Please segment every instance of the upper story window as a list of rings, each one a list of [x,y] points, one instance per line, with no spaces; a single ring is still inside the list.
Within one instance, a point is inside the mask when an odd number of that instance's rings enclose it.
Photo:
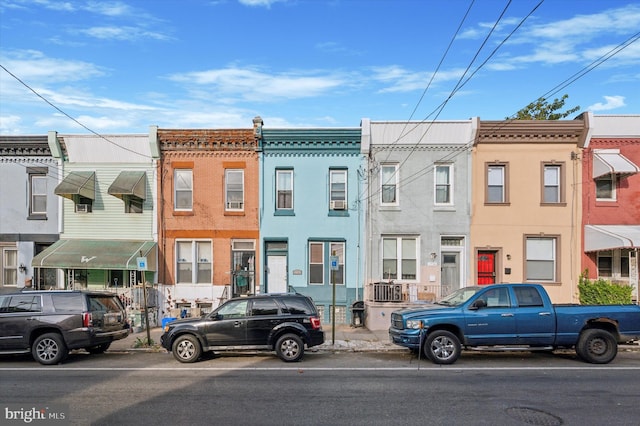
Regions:
[[[174,169],[174,210],[192,210],[193,204],[193,171],[190,169]]]
[[[286,170],[276,170],[276,210],[293,210],[293,170],[290,169]]]
[[[561,188],[560,175],[560,166],[552,165],[545,165],[543,175],[543,203],[560,203],[560,192]]]
[[[236,211],[244,210],[244,170],[240,169],[227,169],[225,172],[225,197],[226,201],[225,206],[225,210]]]
[[[398,164],[383,164],[381,167],[381,205],[398,205],[398,177],[399,169]]]
[[[558,274],[557,271],[558,264],[557,259],[557,252],[558,238],[554,237],[536,237],[528,236],[525,240],[526,271],[525,272],[527,281],[556,282]]]
[[[612,173],[601,176],[595,179],[596,191],[596,199],[599,201],[616,201],[616,175]]]
[[[382,241],[383,246],[382,261],[383,268],[382,275],[383,279],[417,280],[418,250],[418,242],[417,238],[411,237],[384,237]]]
[[[27,171],[29,175],[29,218],[31,219],[46,218],[47,208],[47,179],[48,168],[44,167],[29,167]]]
[[[485,203],[508,203],[508,168],[507,164],[499,163],[494,164],[487,164],[486,169],[486,181],[487,185],[486,188]]]
[[[212,245],[211,241],[206,241],[190,240],[188,241],[176,241],[176,283],[185,283],[212,284]]]
[[[435,196],[435,204],[440,205],[449,205],[453,204],[452,194],[453,188],[453,165],[450,164],[446,165],[436,165],[434,173],[434,182],[435,186],[434,190]]]
[[[330,210],[347,210],[347,170],[330,170]]]

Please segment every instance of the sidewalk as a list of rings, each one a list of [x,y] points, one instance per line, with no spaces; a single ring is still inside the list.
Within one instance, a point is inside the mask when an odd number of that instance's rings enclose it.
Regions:
[[[364,351],[406,351],[405,348],[392,344],[389,339],[387,330],[372,331],[362,327],[354,327],[347,325],[341,324],[335,326],[335,337],[331,325],[323,325],[323,329],[325,333],[325,344],[309,349],[310,351],[317,350],[331,350],[361,352]],[[164,351],[160,346],[160,337],[163,332],[161,327],[153,327],[149,332],[151,339],[154,343],[154,347],[142,347],[147,338],[147,330],[131,333],[127,338],[112,342],[109,351],[127,351],[131,350],[152,351]]]

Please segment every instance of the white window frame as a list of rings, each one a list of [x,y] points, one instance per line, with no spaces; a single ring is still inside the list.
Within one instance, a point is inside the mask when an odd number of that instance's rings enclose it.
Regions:
[[[543,197],[542,202],[546,204],[557,204],[562,202],[562,166],[558,164],[544,164],[543,169]],[[555,195],[554,199],[548,199],[548,189],[555,189]],[[552,182],[554,178],[556,182]],[[554,174],[551,174],[552,170]]]
[[[293,169],[280,169],[276,171],[276,210],[294,210],[294,178]],[[282,191],[285,196],[287,192],[290,192],[291,206],[280,206],[280,194]],[[280,188],[280,176],[286,176],[287,174],[290,178],[289,180],[290,184],[290,188]]]
[[[382,279],[385,280],[391,279],[395,281],[408,282],[420,282],[420,273],[419,269],[420,261],[420,241],[418,236],[409,236],[407,235],[401,236],[386,235],[382,237],[381,246],[381,257]],[[414,263],[415,274],[415,278],[405,278],[403,268],[407,270],[405,263],[410,261]],[[396,276],[394,277],[389,274],[389,270],[385,271],[385,260],[395,262]],[[414,241],[414,253],[404,253],[407,251],[404,244],[405,241]],[[386,247],[393,247],[394,253],[385,252]],[[387,241],[388,245],[384,243]],[[392,258],[390,255],[394,255]]]
[[[175,284],[213,284],[213,244],[211,240],[196,239],[198,240],[178,239],[175,242],[175,251],[174,255],[175,261]],[[190,265],[191,278],[190,282],[181,280],[180,271],[180,264],[185,265]],[[208,253],[201,253],[201,248],[206,244],[209,248]],[[209,277],[205,280],[201,271],[208,270]],[[186,246],[186,253],[181,253],[179,245]],[[180,258],[181,254],[188,255],[188,257]]]
[[[12,287],[17,286],[18,274],[18,249],[13,246],[9,247],[0,247],[2,252],[2,257],[0,260],[0,269],[2,274],[0,277],[0,283],[4,286],[10,286]],[[15,282],[8,282],[13,280],[8,279],[9,272],[15,278]],[[12,257],[13,261],[10,261]]]
[[[506,165],[502,164],[487,164],[486,199],[486,203],[493,204],[501,204],[507,202],[507,193],[506,189],[507,175],[506,177],[507,171]],[[500,188],[500,199],[496,200],[492,199],[492,193],[491,188]]]
[[[559,251],[558,246],[559,237],[551,236],[541,236],[525,236],[525,279],[529,282],[556,282],[559,274],[558,269],[558,261],[557,256]],[[534,265],[551,265],[550,270],[544,272],[549,275],[545,276],[533,272]]]
[[[381,164],[380,171],[380,201],[381,205],[386,206],[395,206],[399,205],[399,164]],[[393,188],[395,199],[392,201],[385,201],[385,187]],[[387,175],[391,172],[390,176],[385,176],[385,170]]]
[[[309,285],[331,285],[334,278],[337,285],[344,285],[346,276],[345,265],[345,258],[346,242],[342,241],[308,241],[308,262],[309,274],[308,279]],[[311,282],[311,270],[312,266],[318,267],[322,267],[322,282]],[[312,262],[312,246],[319,246],[322,254],[321,261]],[[330,261],[333,251],[338,258],[339,271],[332,271]]]
[[[31,215],[46,215],[47,211],[47,183],[48,179],[46,175],[40,174],[30,174],[30,203],[29,207]],[[40,199],[44,200],[44,210],[36,210],[36,199]],[[42,193],[36,191],[36,182],[43,182],[44,188]]]
[[[174,211],[193,211],[193,169],[183,168],[174,169]],[[189,194],[189,206],[178,206],[178,194],[180,193]]]
[[[225,169],[225,211],[244,211],[244,197],[245,193],[244,188],[244,169]],[[231,183],[232,176],[237,174],[240,174],[240,189],[234,188],[239,184],[236,182]],[[240,191],[240,200],[232,200],[234,194],[236,194]]]
[[[454,204],[453,198],[454,186],[454,177],[453,173],[454,171],[453,164],[436,164],[434,170],[434,204],[443,206],[444,205],[450,206]],[[438,195],[439,193],[438,188],[444,188],[446,192],[448,200],[443,202],[438,201]],[[439,182],[440,173],[438,173],[439,169],[447,169],[446,182]]]
[[[613,202],[617,201],[617,175],[613,173],[612,174],[604,175],[594,179],[594,185],[595,189],[596,201]],[[611,188],[609,197],[601,197],[598,190],[598,181],[604,181],[607,180],[611,182]],[[610,179],[605,179],[608,177]]]
[[[348,174],[346,169],[331,169],[330,172],[329,182],[330,200],[330,210],[347,210],[348,190]],[[344,203],[344,208],[336,209],[335,206],[335,201]],[[342,181],[340,181],[340,177],[342,177]]]

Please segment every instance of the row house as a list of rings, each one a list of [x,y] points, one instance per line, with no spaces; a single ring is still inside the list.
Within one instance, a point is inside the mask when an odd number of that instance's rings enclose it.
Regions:
[[[59,239],[60,229],[60,201],[53,191],[62,172],[59,160],[53,157],[48,142],[48,135],[40,136],[0,136],[0,292],[8,292],[25,287],[48,288],[57,286],[56,270],[34,270],[31,265],[33,258]]]
[[[579,254],[581,247],[580,215],[582,202],[580,153],[586,143],[589,127],[589,120],[544,121],[515,120],[511,121],[481,121],[473,150],[473,165],[471,199],[472,206],[470,231],[472,252],[470,281],[479,284],[533,282],[543,284],[554,302],[574,302],[578,300],[577,285],[581,267]]]
[[[582,114],[592,123],[592,131],[582,153],[583,180],[581,185],[583,202],[582,213],[583,240],[582,269],[587,271],[590,279],[600,278],[634,286],[633,297],[638,301],[638,252],[640,248],[640,115],[601,115],[595,116],[591,113]]]
[[[210,311],[226,298],[252,294],[258,292],[259,226],[258,220],[259,184],[257,141],[251,128],[243,129],[158,129],[156,135],[162,158],[158,171],[159,199],[158,213],[159,251],[159,277],[162,304],[161,315],[171,317],[190,315],[196,316]]]
[[[132,313],[137,324],[140,320],[144,290],[142,283],[156,283],[157,246],[156,169],[160,153],[156,142],[147,135],[60,135],[50,131],[48,139],[51,154],[62,166],[57,171],[58,180],[52,191],[62,201],[60,239],[34,257],[30,263],[36,271],[57,271],[58,279],[56,287],[72,289],[106,289],[118,293]],[[48,288],[38,283],[39,288]]]
[[[476,137],[479,120],[474,118],[469,120],[426,122],[412,122],[362,121],[362,148],[367,157],[367,186],[361,197],[367,204],[365,275],[366,288],[364,301],[367,327],[371,329],[387,329],[391,312],[401,304],[423,303],[434,300],[468,284],[468,265],[470,257],[470,202],[471,148]]]
[[[362,200],[363,186],[363,157],[361,153],[361,128],[281,129],[263,128],[261,119],[253,123],[260,142],[261,159],[260,170],[260,238],[263,255],[260,262],[260,269],[264,271],[260,280],[262,292],[279,292],[296,291],[312,297],[324,321],[349,322],[352,304],[362,299],[363,230],[364,216]]]

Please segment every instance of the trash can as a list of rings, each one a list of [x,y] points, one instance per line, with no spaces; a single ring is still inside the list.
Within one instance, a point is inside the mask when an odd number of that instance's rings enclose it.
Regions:
[[[172,317],[166,317],[161,320],[162,330],[168,323],[176,320],[178,318]]]
[[[354,327],[364,327],[364,301],[357,301],[352,304],[351,309],[352,313],[351,320],[351,325]]]

